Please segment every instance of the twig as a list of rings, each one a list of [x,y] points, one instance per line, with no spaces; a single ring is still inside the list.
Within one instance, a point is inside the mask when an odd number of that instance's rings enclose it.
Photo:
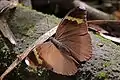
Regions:
[[[111,23],[120,23],[120,20],[90,20],[86,22],[89,24],[98,24]]]
[[[42,44],[44,42],[50,37],[55,34],[57,27],[57,26],[51,29],[51,30],[47,32],[43,35],[41,36],[31,45],[21,54],[17,57],[17,58],[8,68],[5,72],[1,75],[0,80],[3,80],[4,77],[18,65],[30,52],[30,51],[38,45]]]
[[[15,45],[17,44],[16,39],[14,35],[10,29],[6,20],[4,16],[1,16],[0,19],[0,30],[6,39],[7,37],[11,43]]]
[[[99,27],[100,24],[113,23],[120,23],[120,20],[89,20],[91,21],[87,21],[88,25],[88,28],[92,30],[97,32],[103,30],[101,31],[106,32],[106,30],[104,30],[100,25]],[[115,25],[114,29],[117,28]]]

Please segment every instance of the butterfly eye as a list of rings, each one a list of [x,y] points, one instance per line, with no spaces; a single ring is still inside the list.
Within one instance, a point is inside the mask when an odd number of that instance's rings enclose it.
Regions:
[[[79,9],[86,10],[86,6],[85,8],[84,4],[80,4],[82,5],[78,7],[81,8]]]

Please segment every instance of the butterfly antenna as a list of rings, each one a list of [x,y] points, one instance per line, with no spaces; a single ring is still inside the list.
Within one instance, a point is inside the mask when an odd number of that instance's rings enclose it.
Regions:
[[[47,19],[47,27],[49,28],[50,27],[49,24],[48,17],[46,17]]]

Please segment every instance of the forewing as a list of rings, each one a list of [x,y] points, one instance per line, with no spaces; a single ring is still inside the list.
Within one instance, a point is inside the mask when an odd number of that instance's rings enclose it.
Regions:
[[[52,42],[46,42],[41,45],[42,46],[37,47],[37,50],[39,53],[40,58],[42,58],[46,65],[44,65],[48,68],[49,68],[54,72],[59,73],[57,74],[68,75],[73,75],[77,72],[77,68],[72,58],[69,57],[71,56],[65,55],[58,50]]]
[[[67,47],[70,51],[70,53],[69,54],[73,56],[76,60],[77,58],[77,61],[84,61],[88,60],[91,56],[92,54],[91,39],[89,33],[88,35],[88,30],[86,20],[86,10],[81,9],[78,7],[74,9],[69,12],[65,17],[58,27],[55,37],[57,40]]]

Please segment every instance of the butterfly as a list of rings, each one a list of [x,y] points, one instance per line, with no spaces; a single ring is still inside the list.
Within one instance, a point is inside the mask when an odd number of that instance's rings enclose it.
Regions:
[[[92,47],[90,35],[89,35],[87,26],[86,17],[86,10],[82,8],[78,7],[76,7],[68,12],[68,13],[62,20],[58,26],[57,30],[55,35],[48,40],[42,44],[38,46],[35,47],[31,53],[27,56],[25,60],[26,64],[34,68],[39,66],[47,68],[47,69],[59,74],[66,75],[74,75],[78,70],[77,64],[78,66],[82,61],[86,61],[90,59],[92,55]]]

